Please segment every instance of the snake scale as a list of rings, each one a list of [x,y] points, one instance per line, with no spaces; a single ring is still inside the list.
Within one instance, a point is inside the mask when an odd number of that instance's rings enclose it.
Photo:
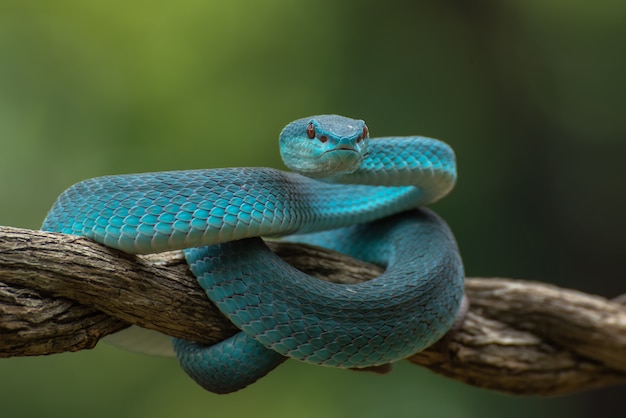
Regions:
[[[322,115],[295,120],[287,125],[280,134],[280,152],[291,173],[269,168],[232,168],[162,172],[99,177],[76,183],[60,195],[43,222],[43,230],[80,235],[133,255],[183,248],[187,262],[208,296],[242,332],[210,347],[174,338],[173,345],[182,368],[201,386],[215,393],[230,393],[251,384],[289,357],[315,364],[345,368],[361,369],[387,364],[424,349],[442,337],[453,325],[463,298],[463,267],[454,237],[443,220],[429,210],[419,208],[445,196],[456,183],[456,161],[451,147],[437,140],[423,137],[391,137],[371,138],[365,122],[336,115]],[[287,236],[292,240],[326,247],[387,268],[381,276],[364,283],[348,285],[329,283],[308,276],[273,255],[259,236]]]

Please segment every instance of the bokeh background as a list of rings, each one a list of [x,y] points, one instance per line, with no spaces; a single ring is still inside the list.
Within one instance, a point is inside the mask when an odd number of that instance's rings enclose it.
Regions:
[[[626,139],[626,3],[618,0],[487,0],[399,1],[269,0],[264,2],[199,0],[162,1],[0,0],[0,224],[37,229],[56,195],[71,184],[84,178],[116,173],[247,165],[280,167],[276,139],[281,126],[295,118],[322,113],[336,113],[366,119],[373,136],[419,134],[444,139],[457,150],[460,178],[456,191],[435,207],[450,223],[458,238],[468,275],[537,279],[612,297],[626,290],[622,263],[626,252],[624,206]],[[511,397],[466,386],[404,363],[384,377],[316,367],[290,362],[245,391],[222,398],[203,391],[184,375],[173,359],[153,358],[101,346],[91,351],[45,357],[0,359],[0,417],[170,417],[174,416],[339,417],[618,417],[624,416],[625,387],[553,399]]]

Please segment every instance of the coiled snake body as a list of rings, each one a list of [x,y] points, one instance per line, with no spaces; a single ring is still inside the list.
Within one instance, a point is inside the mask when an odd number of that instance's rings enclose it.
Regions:
[[[250,384],[289,357],[316,364],[347,368],[365,368],[389,363],[424,349],[442,337],[452,327],[463,296],[463,266],[453,237],[444,222],[432,212],[416,208],[437,200],[449,192],[457,179],[454,152],[441,141],[420,137],[395,137],[371,139],[365,122],[334,115],[324,115],[296,120],[285,127],[280,136],[281,153],[287,166],[303,174],[266,168],[240,168],[162,172],[112,176],[89,179],[72,186],[59,196],[43,223],[44,230],[85,236],[108,246],[133,254],[183,249],[191,269],[211,300],[242,332],[211,347],[174,339],[174,348],[182,366],[192,378],[208,390],[219,393],[232,392]],[[258,237],[298,234],[294,239],[334,249],[387,268],[384,274],[368,282],[352,285],[331,284],[307,276],[276,257]]]

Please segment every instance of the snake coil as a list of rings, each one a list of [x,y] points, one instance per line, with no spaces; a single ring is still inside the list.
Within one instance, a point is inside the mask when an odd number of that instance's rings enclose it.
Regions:
[[[422,350],[441,338],[453,325],[463,297],[463,265],[453,236],[443,220],[432,212],[418,208],[444,197],[452,188],[457,177],[453,149],[438,140],[421,137],[397,137],[371,138],[365,122],[334,115],[324,115],[296,120],[285,127],[280,136],[280,152],[287,166],[301,174],[266,168],[239,168],[162,172],[109,176],[89,179],[73,185],[59,196],[42,225],[44,230],[85,236],[108,246],[133,254],[183,249],[188,263],[208,296],[241,331],[229,339],[209,347],[174,338],[173,346],[184,370],[203,387],[215,393],[234,392],[257,380],[289,357],[310,363],[343,368],[366,368],[392,362]],[[305,275],[273,255],[259,236],[287,236],[292,240],[323,246],[387,268],[384,274],[368,282],[351,285],[330,284]]]

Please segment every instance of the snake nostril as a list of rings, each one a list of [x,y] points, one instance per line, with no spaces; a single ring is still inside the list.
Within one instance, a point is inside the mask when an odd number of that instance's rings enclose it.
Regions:
[[[320,137],[318,138],[320,142],[325,143],[328,141],[328,137],[324,135],[320,135],[322,136],[318,136]]]

